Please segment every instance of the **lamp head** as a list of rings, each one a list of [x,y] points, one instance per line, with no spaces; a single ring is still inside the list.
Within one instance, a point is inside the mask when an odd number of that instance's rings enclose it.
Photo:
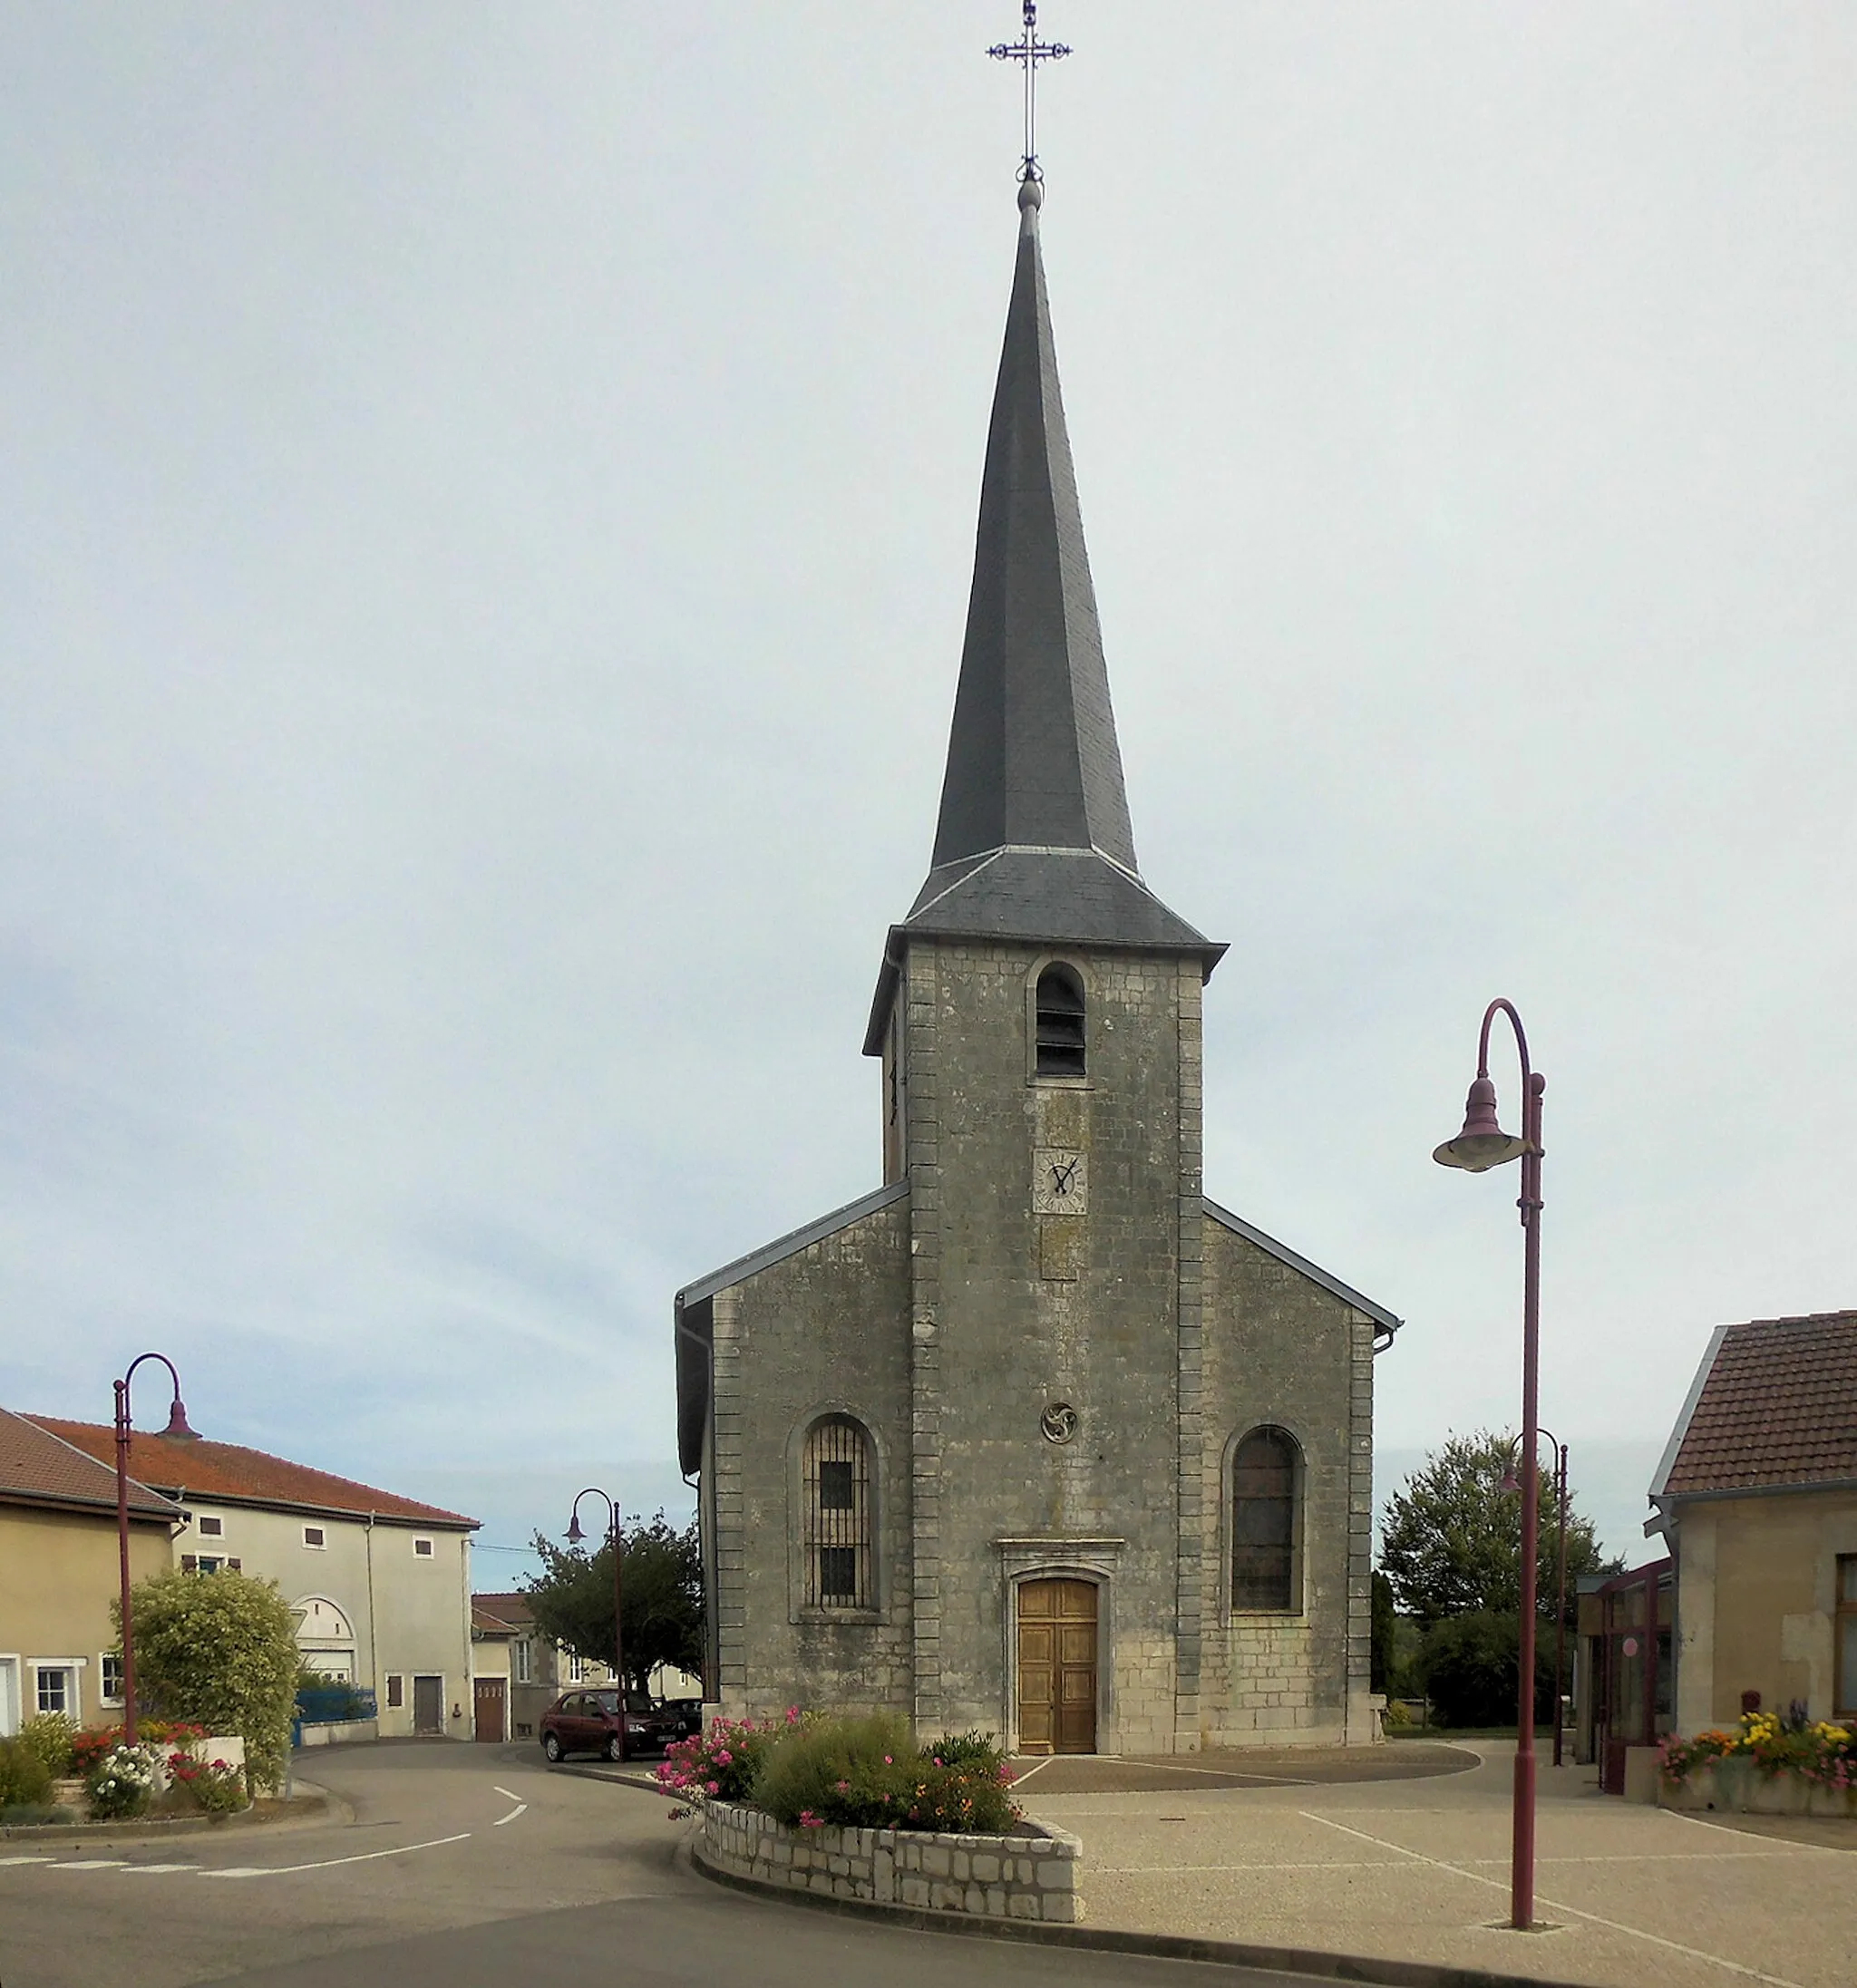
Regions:
[[[177,1393],[173,1399],[167,1426],[161,1433],[168,1440],[199,1440],[199,1433],[189,1425],[182,1399]]]
[[[582,1543],[586,1536],[578,1523],[578,1508],[570,1517],[570,1524],[566,1533],[565,1537],[569,1546],[577,1546]]]
[[[1512,1464],[1505,1471],[1499,1489],[1502,1493],[1512,1495],[1518,1494],[1522,1488],[1521,1482],[1516,1467]]]
[[[1441,1165],[1473,1172],[1481,1172],[1521,1157],[1533,1149],[1528,1140],[1507,1134],[1501,1127],[1497,1117],[1495,1087],[1488,1076],[1479,1076],[1472,1084],[1467,1096],[1464,1125],[1457,1137],[1435,1148],[1433,1159]]]

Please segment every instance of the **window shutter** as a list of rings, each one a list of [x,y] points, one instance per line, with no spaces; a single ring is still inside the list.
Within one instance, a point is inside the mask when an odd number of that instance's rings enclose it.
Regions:
[[[240,1558],[235,1556],[228,1558],[226,1565],[228,1570],[235,1572],[242,1572],[242,1563]]]
[[[181,1556],[180,1566],[183,1572],[196,1572],[198,1568],[198,1556],[190,1554]]]

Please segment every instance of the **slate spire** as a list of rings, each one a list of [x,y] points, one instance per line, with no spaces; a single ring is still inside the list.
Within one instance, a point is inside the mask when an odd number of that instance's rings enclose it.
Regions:
[[[1043,184],[1028,177],[1019,186],[1020,234],[984,467],[970,603],[934,853],[934,868],[1006,847],[1095,849],[1132,873],[1137,867],[1100,632],[1060,392],[1038,229]]]
[[[1163,905],[1140,879],[1058,379],[1038,233],[1043,183],[1030,173],[1020,181],[1017,257],[986,453],[967,628],[931,868],[892,945],[871,1025],[877,1030],[890,988],[896,942],[911,935],[977,936],[1197,954],[1210,966],[1224,951]]]

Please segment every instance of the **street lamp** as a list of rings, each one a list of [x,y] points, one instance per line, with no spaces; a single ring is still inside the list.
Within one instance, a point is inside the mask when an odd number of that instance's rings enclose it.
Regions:
[[[119,1543],[125,1743],[134,1744],[137,1737],[135,1682],[134,1678],[128,1507],[128,1469],[132,1431],[130,1398],[131,1382],[135,1370],[147,1360],[157,1360],[168,1369],[174,1390],[165,1438],[197,1440],[197,1433],[188,1425],[177,1372],[171,1361],[160,1353],[145,1353],[131,1363],[124,1376],[114,1382],[116,1482]]]
[[[1557,1769],[1562,1765],[1562,1690],[1565,1629],[1565,1595],[1567,1558],[1568,1475],[1568,1445],[1560,1442],[1551,1430],[1541,1428],[1537,1434],[1546,1435],[1556,1456],[1554,1477],[1558,1520],[1556,1630],[1554,1675],[1554,1716],[1552,1763]],[[1502,1489],[1509,1493],[1521,1491],[1519,1466],[1505,1476]]]
[[[623,1668],[621,1536],[619,1507],[607,1492],[589,1487],[577,1493],[565,1537],[570,1546],[578,1546],[588,1537],[578,1524],[578,1510],[580,1499],[589,1495],[598,1497],[608,1505],[609,1516],[609,1540],[612,1547],[615,1620],[614,1668],[618,1692],[618,1760],[623,1764],[627,1760],[628,1705]]]
[[[1518,1205],[1524,1234],[1524,1271],[1522,1450],[1531,1466],[1522,1473],[1518,1738],[1514,1769],[1512,1867],[1512,1926],[1525,1931],[1532,1926],[1536,1765],[1533,1740],[1539,1498],[1537,1398],[1538,1394],[1541,1124],[1544,1077],[1531,1070],[1523,1024],[1513,1004],[1500,997],[1486,1008],[1480,1033],[1477,1074],[1468,1092],[1463,1127],[1456,1137],[1434,1149],[1434,1159],[1442,1165],[1478,1173],[1520,1158],[1522,1170]],[[1489,1041],[1492,1022],[1500,1011],[1512,1026],[1519,1053],[1523,1097],[1522,1132],[1519,1138],[1502,1131],[1497,1117],[1495,1087],[1488,1076]]]

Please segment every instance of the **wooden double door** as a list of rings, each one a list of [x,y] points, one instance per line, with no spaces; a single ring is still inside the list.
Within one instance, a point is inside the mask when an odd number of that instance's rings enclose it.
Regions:
[[[1024,1581],[1017,1589],[1017,1741],[1020,1753],[1094,1753],[1096,1749],[1098,1597],[1095,1584],[1074,1578]]]

